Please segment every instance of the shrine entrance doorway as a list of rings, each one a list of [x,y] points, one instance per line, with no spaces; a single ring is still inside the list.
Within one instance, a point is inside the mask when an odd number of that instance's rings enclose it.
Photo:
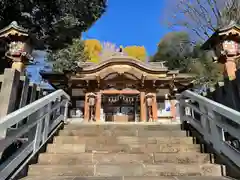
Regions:
[[[140,95],[138,91],[134,90],[126,91],[122,90],[108,91],[109,90],[102,92],[102,98],[101,102],[102,102],[101,106],[103,111],[105,121],[108,122],[138,122],[140,118]]]
[[[105,121],[108,122],[138,122],[140,118],[140,101],[139,94],[130,94],[132,95],[124,94],[114,94],[108,95],[110,94],[104,94],[102,97],[102,106],[103,112],[105,116]]]

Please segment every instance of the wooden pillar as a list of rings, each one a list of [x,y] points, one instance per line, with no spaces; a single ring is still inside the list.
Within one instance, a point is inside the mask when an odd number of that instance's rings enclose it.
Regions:
[[[97,94],[96,108],[95,111],[95,116],[96,122],[100,121],[101,109],[101,94],[99,91]]]
[[[88,98],[88,94],[90,93],[86,93],[85,96],[84,110],[84,121],[87,122],[88,122],[89,118],[89,109]]]
[[[140,120],[138,119],[137,118],[137,102],[135,98],[134,103],[134,121],[136,122]]]
[[[145,96],[145,92],[141,92],[140,95],[140,121],[145,122],[146,122],[147,118],[146,120],[146,105]]]
[[[158,110],[157,105],[156,93],[152,93],[154,94],[152,108],[152,114],[153,118],[152,116],[153,120],[153,121],[157,121],[158,117],[157,116],[157,108]]]

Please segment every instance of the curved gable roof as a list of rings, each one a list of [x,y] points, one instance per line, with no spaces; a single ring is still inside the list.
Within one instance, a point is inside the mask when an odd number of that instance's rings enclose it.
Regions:
[[[117,65],[126,65],[133,66],[143,71],[148,72],[164,72],[168,71],[168,68],[163,65],[163,63],[157,63],[153,65],[150,62],[149,64],[142,62],[135,58],[128,56],[112,56],[97,64],[88,65],[85,63],[80,63],[79,65],[82,69],[81,71],[84,73],[91,73],[102,70],[103,69],[110,66]]]

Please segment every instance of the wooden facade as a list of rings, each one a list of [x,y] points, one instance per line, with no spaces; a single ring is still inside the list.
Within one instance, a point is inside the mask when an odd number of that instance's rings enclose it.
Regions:
[[[175,99],[175,94],[190,86],[193,79],[193,76],[186,74],[182,74],[175,70],[171,71],[161,63],[144,63],[131,57],[125,56],[112,56],[98,64],[83,63],[79,64],[80,69],[77,73],[69,72],[61,73],[41,72],[42,77],[50,83],[54,88],[62,88],[70,94],[72,99],[72,109],[77,108],[82,112],[85,121],[119,121],[123,122],[128,121],[156,121],[164,117],[159,117],[159,104],[169,101],[171,113],[164,118],[176,118]]]

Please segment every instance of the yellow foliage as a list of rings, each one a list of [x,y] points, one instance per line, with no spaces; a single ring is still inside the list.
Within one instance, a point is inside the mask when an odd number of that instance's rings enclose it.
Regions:
[[[99,54],[100,54],[102,50],[102,46],[99,40],[93,39],[87,39],[89,40],[85,40],[85,50],[87,53],[89,57],[89,60],[87,60],[94,63],[98,63],[100,58],[99,59]]]
[[[137,59],[141,61],[145,61],[145,60],[147,56],[146,50],[144,46],[128,46],[124,48],[124,52],[129,56],[135,57]]]

